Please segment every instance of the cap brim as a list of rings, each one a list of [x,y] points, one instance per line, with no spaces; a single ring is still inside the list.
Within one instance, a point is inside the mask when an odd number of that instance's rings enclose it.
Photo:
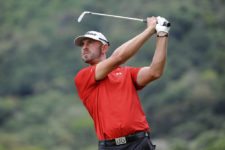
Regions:
[[[74,39],[74,44],[78,46],[82,46],[82,41],[87,37],[83,36],[78,36],[78,37]]]
[[[74,40],[75,45],[80,46],[82,46],[82,42],[83,40],[88,38],[91,39],[101,42],[103,41],[99,41],[101,40],[95,38],[91,36],[85,35],[81,35],[83,36],[79,36],[76,38]]]

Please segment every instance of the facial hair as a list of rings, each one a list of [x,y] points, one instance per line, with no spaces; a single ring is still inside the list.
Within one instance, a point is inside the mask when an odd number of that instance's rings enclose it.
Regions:
[[[87,48],[87,49],[82,52],[82,58],[84,62],[90,64],[94,64],[98,62],[100,60],[101,56],[101,46],[100,46],[94,50],[91,50]]]

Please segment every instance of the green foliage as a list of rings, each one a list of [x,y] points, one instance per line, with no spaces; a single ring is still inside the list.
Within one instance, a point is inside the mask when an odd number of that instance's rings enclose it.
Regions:
[[[68,149],[71,147],[75,148],[80,146],[85,145],[86,137],[94,137],[94,132],[93,125],[87,113],[83,108],[82,104],[78,102],[74,101],[74,95],[67,95],[63,94],[59,91],[49,91],[48,93],[25,98],[21,103],[18,110],[12,115],[11,119],[6,121],[2,128],[0,139],[0,144],[3,147],[14,150],[14,146],[33,150],[31,145],[37,145],[45,149],[54,149],[58,147]],[[91,138],[88,143],[94,143],[95,141]],[[38,147],[34,147],[38,149]]]
[[[143,105],[152,128],[153,138],[164,138],[171,143],[171,149],[179,150],[194,149],[219,150],[224,149],[224,136],[225,124],[224,120],[225,110],[225,70],[224,65],[225,59],[224,28],[225,24],[224,17],[224,1],[220,0],[211,1],[207,0],[187,1],[173,0],[167,3],[162,0],[154,1],[138,0],[122,0],[116,6],[114,1],[88,0],[84,1],[66,0],[62,1],[56,0],[52,1],[38,0],[34,1],[24,0],[17,1],[13,0],[0,1],[0,131],[0,150],[69,150],[73,149],[92,150],[96,149],[97,142],[92,121],[82,104],[79,100],[74,87],[73,78],[76,72],[84,66],[81,62],[79,48],[73,46],[73,40],[75,36],[82,34],[88,30],[101,30],[111,42],[109,55],[121,44],[142,31],[146,25],[132,21],[121,20],[104,17],[87,15],[79,25],[76,20],[82,11],[86,10],[135,17],[159,16],[164,16],[170,20],[172,24],[169,41],[167,66],[163,77],[159,80],[152,83],[140,92]],[[130,65],[141,66],[149,64],[154,53],[155,41],[154,36],[133,59],[126,63]]]
[[[217,140],[211,145],[206,149],[208,150],[220,150],[225,149],[225,144],[224,143],[225,137],[224,137],[222,138],[221,138]]]
[[[174,139],[172,143],[175,143],[171,145],[171,149],[174,150],[190,150],[190,147],[187,142],[181,139]]]
[[[225,136],[224,131],[218,132],[215,130],[213,131],[209,131],[201,134],[192,144],[193,149],[206,150],[220,150],[224,149],[225,143],[224,145],[224,140]]]

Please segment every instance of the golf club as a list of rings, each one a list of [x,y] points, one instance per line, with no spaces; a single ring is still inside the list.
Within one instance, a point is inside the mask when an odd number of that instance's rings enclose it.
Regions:
[[[138,21],[142,22],[147,23],[147,20],[145,19],[136,18],[128,17],[121,16],[115,15],[106,14],[93,12],[88,11],[84,11],[78,18],[77,21],[80,22],[82,21],[83,17],[87,14],[95,15],[102,16],[110,17],[124,19]],[[165,26],[169,27],[171,25],[168,21],[168,23],[166,22],[162,25]]]

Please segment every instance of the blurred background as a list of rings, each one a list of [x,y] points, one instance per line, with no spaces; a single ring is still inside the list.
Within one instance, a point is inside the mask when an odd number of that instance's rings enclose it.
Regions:
[[[84,0],[54,0],[50,1],[42,0],[0,0],[0,150],[97,150],[97,140],[91,119],[78,97],[73,80],[74,75],[85,65],[80,58],[80,48],[73,45],[73,38],[89,30],[97,30],[103,32],[111,43],[110,53],[121,44],[146,29],[146,24],[138,22],[98,16],[86,15],[80,24],[76,20],[83,11],[91,11],[131,17],[145,18],[149,16],[163,16],[170,20],[172,26],[170,34],[167,65],[164,75],[158,80],[149,85],[139,93],[147,116],[152,129],[152,137],[159,150],[225,150],[225,66],[225,27],[225,1],[221,0],[188,0],[173,0],[169,1],[161,0]],[[153,55],[155,44],[155,37],[153,37],[134,58],[128,61],[127,65],[139,67],[150,63]]]

